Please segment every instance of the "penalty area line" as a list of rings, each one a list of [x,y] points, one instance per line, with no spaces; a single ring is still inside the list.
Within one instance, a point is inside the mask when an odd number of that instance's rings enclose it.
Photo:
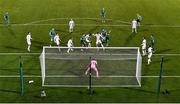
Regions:
[[[116,24],[112,25],[114,24],[110,25],[102,24],[76,24],[76,26],[93,27],[92,26],[94,27],[97,26],[112,27],[131,27],[131,25]],[[51,24],[47,23],[49,24],[11,24],[11,26],[52,26],[50,25],[55,26],[68,26],[68,24]],[[157,28],[155,27],[166,28],[180,28],[180,25],[140,25],[143,27],[152,27]],[[1,28],[2,27],[7,25],[0,24]]]
[[[2,55],[39,55],[42,53],[0,53],[0,57]],[[153,54],[153,56],[180,56],[180,54]],[[138,55],[136,54],[114,54],[108,53],[110,54],[106,53],[108,54],[99,54],[102,55]],[[50,54],[54,55],[58,55],[56,54],[60,55],[57,53],[45,53],[48,55],[52,55]],[[80,55],[84,53],[74,54],[73,53],[69,55]],[[86,55],[94,55],[94,53],[90,54],[83,54]],[[65,53],[67,52],[63,53],[63,54],[67,54]]]

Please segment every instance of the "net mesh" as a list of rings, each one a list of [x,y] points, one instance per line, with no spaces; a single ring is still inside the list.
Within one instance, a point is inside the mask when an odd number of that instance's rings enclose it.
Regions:
[[[92,86],[95,87],[129,87],[133,86],[137,87],[141,85],[141,79],[140,81],[141,71],[141,56],[139,52],[139,48],[129,47],[128,48],[122,47],[112,47],[104,48],[106,49],[91,47],[93,48],[83,48],[79,47],[73,48],[73,52],[67,53],[68,48],[66,47],[61,47],[60,49],[57,47],[44,47],[41,55],[40,58],[42,77],[42,85],[45,86],[71,87],[88,87],[89,77],[85,75],[85,71],[87,70],[87,66],[90,61],[89,57],[95,57],[97,60],[100,77],[98,80],[95,75],[96,75],[94,71],[92,71]]]

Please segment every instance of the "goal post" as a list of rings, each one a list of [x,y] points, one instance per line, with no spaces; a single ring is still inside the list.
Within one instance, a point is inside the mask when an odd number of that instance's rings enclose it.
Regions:
[[[139,48],[137,51],[137,58],[136,71],[136,78],[139,85],[140,87],[141,85],[141,71],[142,63],[142,59]]]
[[[92,73],[92,83],[93,81],[92,87],[141,87],[141,72],[142,58],[139,49],[139,47],[107,47],[103,48],[99,47],[72,47],[73,51],[69,53],[67,53],[68,47],[55,47],[44,46],[41,54],[39,58],[40,58],[41,73],[42,79],[42,86],[47,87],[88,87],[89,77],[85,75],[85,72],[87,68],[87,66],[89,62],[89,57],[94,57],[97,59],[100,78],[98,80],[93,70]]]
[[[39,57],[40,61],[41,73],[42,81],[42,85],[44,85],[45,79],[45,73],[46,75],[45,70],[45,56],[44,47],[43,50],[40,56]]]

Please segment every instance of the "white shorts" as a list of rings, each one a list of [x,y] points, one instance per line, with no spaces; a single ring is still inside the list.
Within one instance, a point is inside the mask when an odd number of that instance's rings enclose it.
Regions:
[[[152,57],[152,53],[149,53],[148,56],[148,58],[151,58]]]
[[[133,29],[136,29],[136,26],[132,26]]]
[[[59,47],[60,42],[58,41],[56,41],[56,43]]]
[[[68,44],[67,43],[68,48],[71,48],[73,46]]]
[[[30,45],[31,45],[31,41],[27,41],[27,44]]]
[[[97,40],[96,43],[97,44],[102,44],[101,40]]]
[[[73,26],[68,27],[71,29],[73,29]]]
[[[86,39],[86,42],[88,43],[92,42],[90,40]]]
[[[142,46],[142,49],[145,50],[146,48],[146,46]]]

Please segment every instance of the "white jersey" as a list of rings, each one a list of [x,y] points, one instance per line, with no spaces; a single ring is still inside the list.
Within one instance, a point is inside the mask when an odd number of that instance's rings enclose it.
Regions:
[[[146,49],[146,39],[143,39],[142,43],[141,46],[142,44],[142,49]]]
[[[58,45],[61,44],[59,42],[60,40],[59,35],[56,35],[54,38],[55,43]]]
[[[73,20],[72,20],[70,21],[69,22],[69,27],[72,28],[73,28],[75,24]]]
[[[102,35],[98,33],[93,35],[96,37],[96,44],[101,43],[102,43],[101,39],[102,41]]]
[[[73,42],[72,39],[69,39],[67,45],[68,47],[72,47],[73,46]]]
[[[85,37],[86,42],[90,43],[91,42],[91,38],[89,34],[88,33]]]
[[[153,52],[152,48],[153,49],[154,48],[150,47],[148,49],[148,54],[152,54]]]
[[[137,22],[138,21],[134,20],[132,22],[132,28],[136,28],[137,24]]]
[[[26,37],[27,44],[30,45],[31,45],[31,38],[32,40],[30,32]]]
[[[153,50],[152,49],[154,48],[150,47],[148,49],[148,58],[150,59],[152,56]]]

